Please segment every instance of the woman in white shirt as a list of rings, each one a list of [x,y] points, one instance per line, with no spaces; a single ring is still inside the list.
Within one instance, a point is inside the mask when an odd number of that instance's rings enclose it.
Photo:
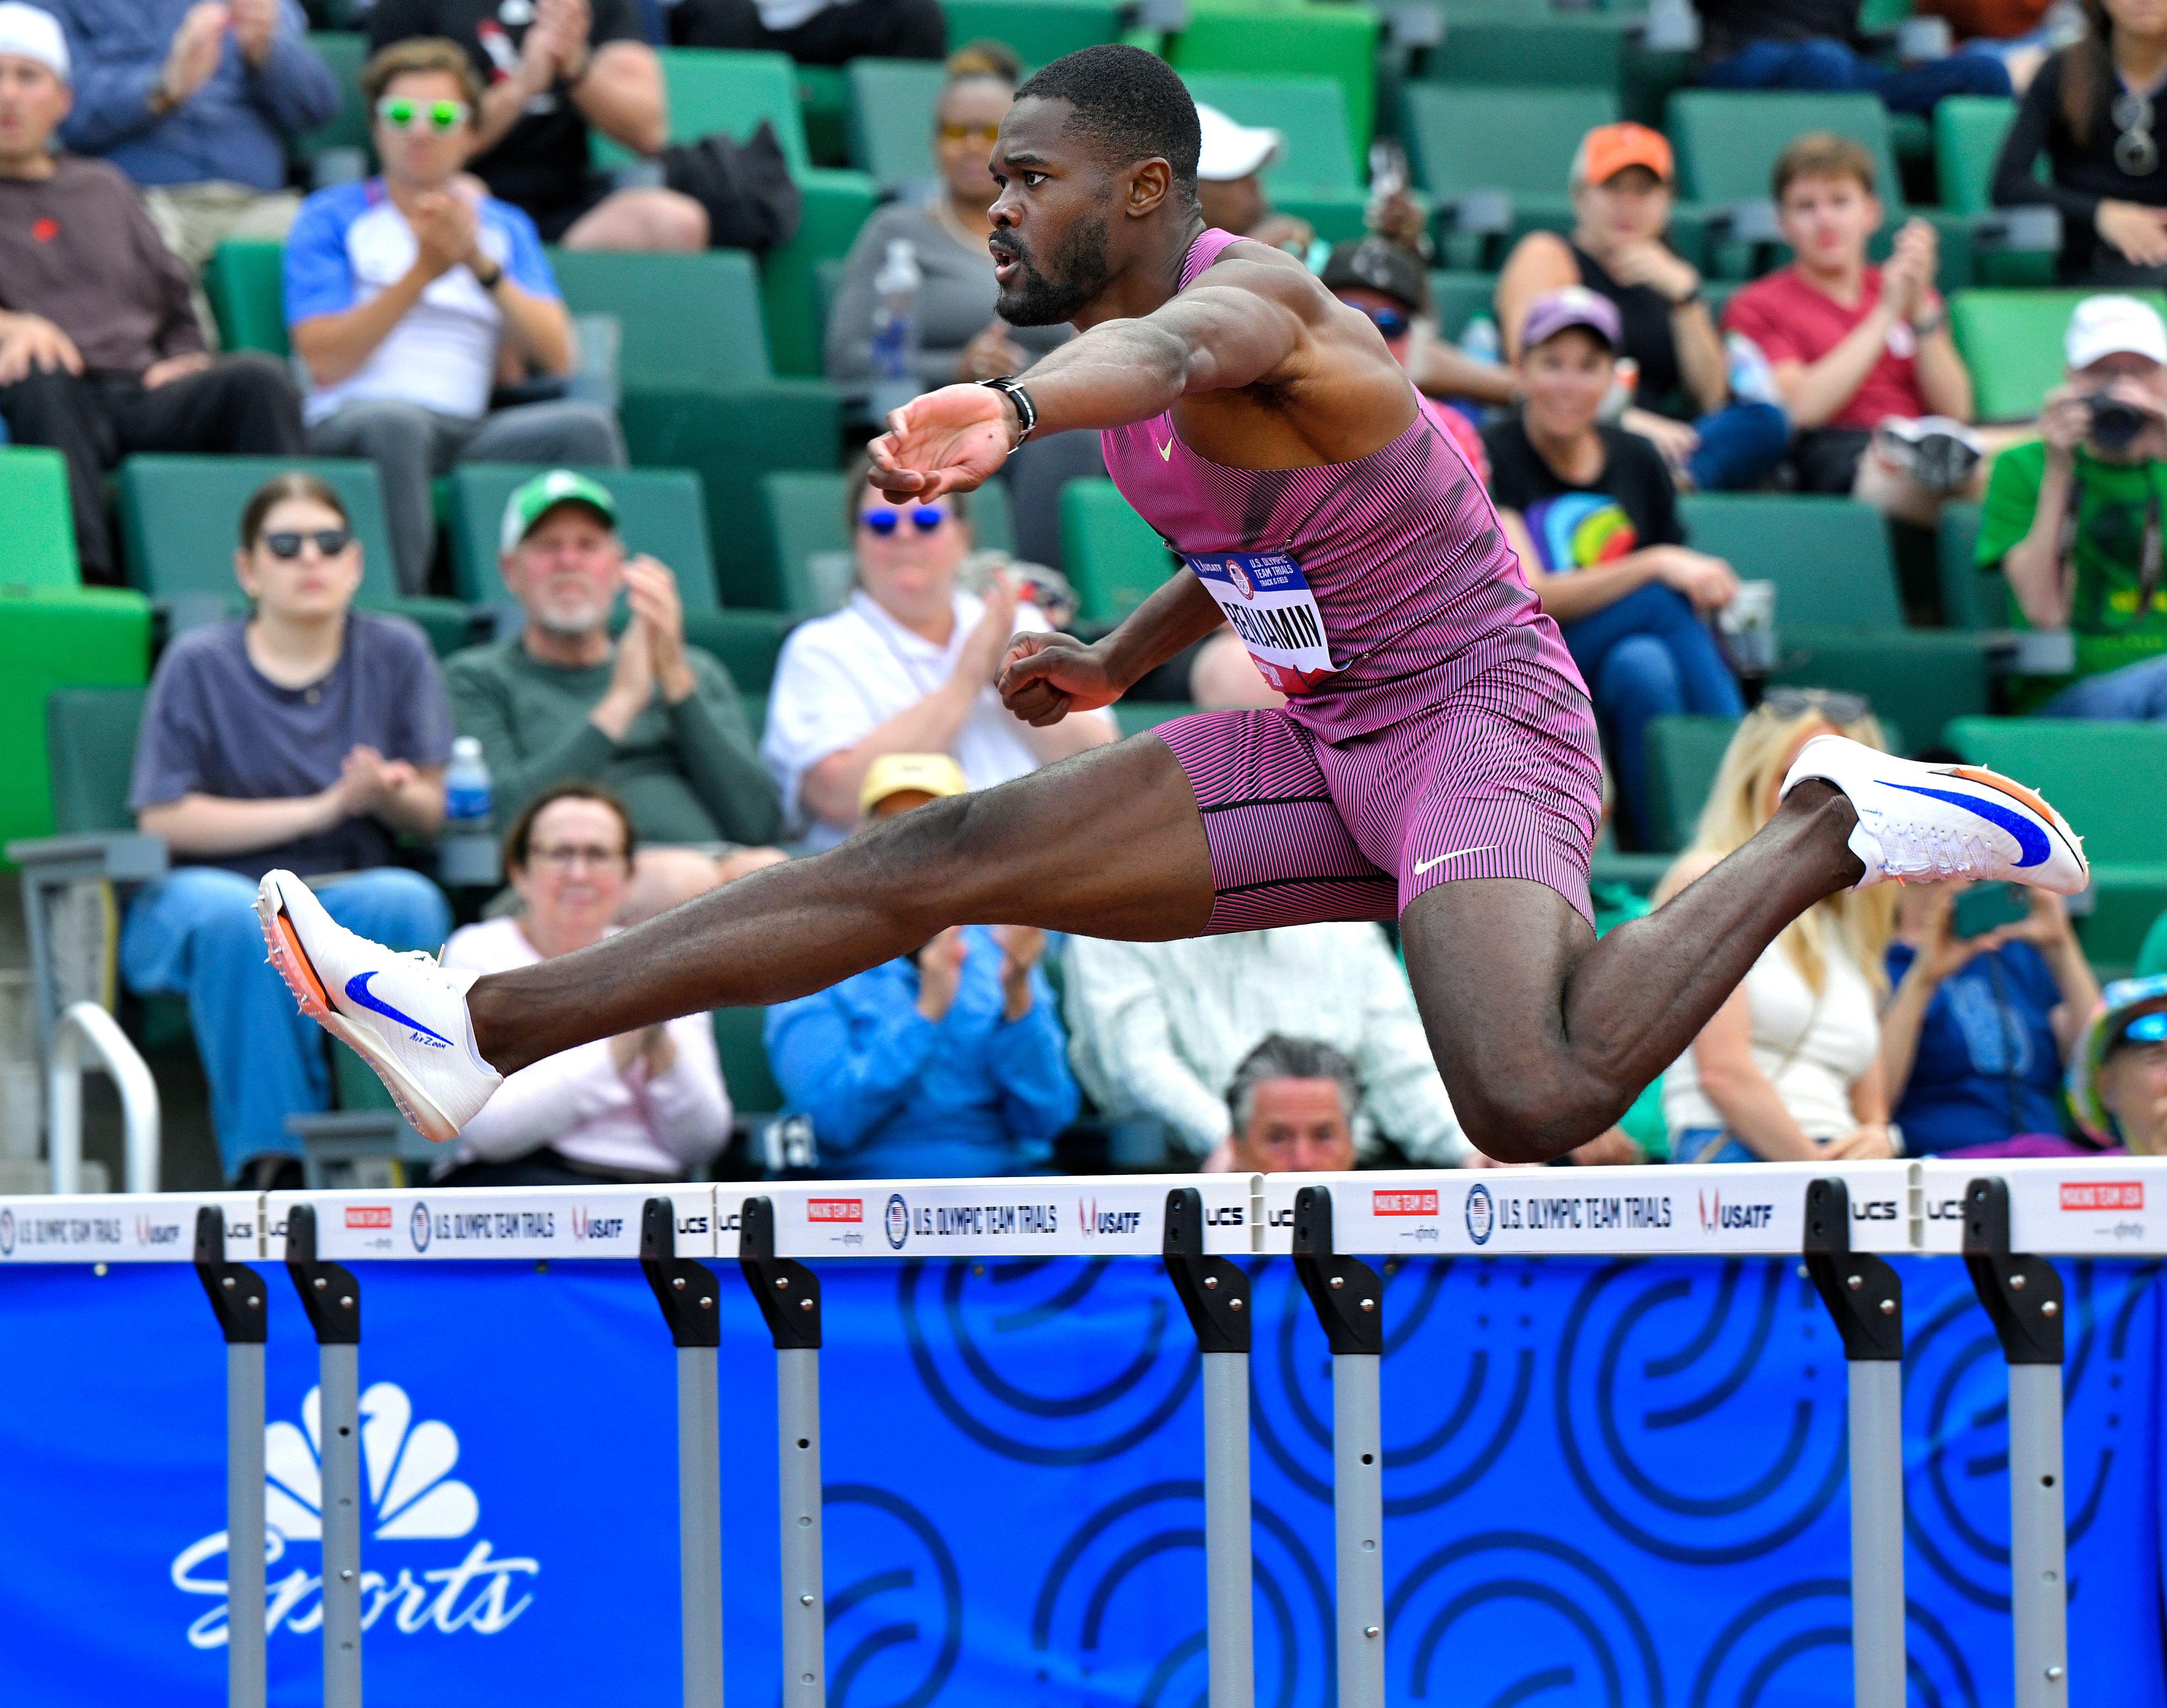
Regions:
[[[1879,1007],[1886,986],[1882,964],[1892,924],[1889,888],[1845,891],[1817,905],[1777,939],[1665,1078],[1663,1099],[1672,1162],[1692,1163],[1888,1157],[1896,1150],[1879,1061]],[[1816,690],[1777,689],[1741,722],[1727,749],[1693,842],[1665,879],[1657,900],[1666,901],[1751,838],[1773,815],[1782,780],[1809,738],[1832,731],[1878,748],[1885,744],[1878,725],[1862,698]]]
[[[845,486],[856,564],[856,584],[843,611],[800,626],[784,644],[771,690],[761,754],[781,793],[785,816],[816,849],[838,843],[857,826],[859,791],[870,764],[882,754],[940,752],[955,758],[972,790],[988,788],[1116,737],[1110,711],[1080,713],[1041,730],[1017,719],[1004,707],[992,685],[1014,632],[1046,631],[1046,619],[997,577],[983,600],[956,585],[970,538],[963,494],[898,508],[866,483],[866,459],[861,456]]]
[[[509,1076],[488,1107],[460,1133],[457,1162],[440,1183],[453,1186],[507,1187],[680,1180],[720,1152],[730,1133],[732,1114],[707,1016],[697,1013],[549,1056]],[[518,816],[505,838],[504,865],[526,911],[464,928],[451,937],[443,965],[490,974],[526,966],[591,945],[613,932],[631,870],[634,837],[628,812],[613,796],[590,784],[566,782],[543,791]]]

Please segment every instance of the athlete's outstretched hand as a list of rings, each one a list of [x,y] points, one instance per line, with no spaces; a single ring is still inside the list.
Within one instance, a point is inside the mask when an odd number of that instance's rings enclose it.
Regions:
[[[1057,632],[1027,632],[1014,637],[997,683],[1004,704],[1013,715],[1037,727],[1057,723],[1071,711],[1086,711],[1105,706],[1120,697],[1121,689],[1109,674],[1100,650],[1071,636]]]
[[[1010,449],[1015,419],[1010,405],[999,392],[976,384],[953,384],[921,395],[887,415],[888,431],[871,442],[871,484],[893,496],[930,500],[946,492],[974,490],[1000,468]]]

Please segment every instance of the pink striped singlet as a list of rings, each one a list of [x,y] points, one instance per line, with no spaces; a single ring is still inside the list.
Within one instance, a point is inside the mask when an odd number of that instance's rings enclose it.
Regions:
[[[1600,816],[1599,749],[1589,696],[1555,624],[1539,611],[1479,480],[1425,401],[1405,433],[1360,460],[1321,467],[1252,471],[1211,463],[1179,440],[1170,413],[1101,434],[1106,468],[1121,490],[1211,592],[1267,679],[1289,696],[1283,709],[1199,713],[1158,727],[1194,786],[1210,844],[1216,896],[1207,929],[1216,933],[1338,918],[1392,918],[1428,887],[1449,880],[1511,876],[1546,884],[1588,917],[1587,863]],[[1180,274],[1185,289],[1238,238],[1215,228],[1195,240]]]

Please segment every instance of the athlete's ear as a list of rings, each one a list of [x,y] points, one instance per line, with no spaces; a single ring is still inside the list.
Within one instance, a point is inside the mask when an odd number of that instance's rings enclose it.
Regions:
[[[1123,213],[1131,217],[1142,217],[1154,212],[1167,198],[1174,182],[1171,167],[1164,159],[1154,157],[1131,168],[1128,175]]]

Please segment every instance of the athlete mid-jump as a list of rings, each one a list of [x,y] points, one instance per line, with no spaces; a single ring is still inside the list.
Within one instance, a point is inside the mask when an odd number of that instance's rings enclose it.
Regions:
[[[1073,321],[1081,334],[1015,382],[944,387],[898,410],[875,448],[875,484],[906,505],[979,486],[1031,433],[1099,428],[1115,483],[1187,564],[1103,641],[1020,635],[999,679],[1008,706],[1036,724],[1110,702],[1151,669],[1229,620],[1287,706],[1194,716],[986,791],[923,806],[819,856],[767,868],[589,949],[482,978],[387,950],[337,927],[290,873],[269,873],[259,903],[273,960],[308,1011],[368,1059],[422,1132],[448,1139],[510,1072],[554,1052],[701,1009],[787,1000],[913,950],[951,924],[1013,923],[1110,938],[1158,939],[1335,918],[1401,918],[1407,967],[1451,1100],[1474,1143],[1500,1159],[1551,1158],[1602,1132],[1685,1048],[1783,928],[1841,888],[1914,874],[2001,877],[2073,893],[2088,877],[2076,837],[2044,801],[1990,771],[1900,761],[1831,734],[1806,747],[1766,828],[1659,912],[1595,939],[1587,876],[1598,817],[1598,743],[1587,695],[1552,622],[1539,611],[1476,476],[1427,413],[1372,325],[1285,255],[1205,227],[1195,198],[1199,121],[1179,77],[1142,51],[1108,45],[1058,59],[1020,89],[995,148],[992,238],[1001,315],[1018,325]]]

